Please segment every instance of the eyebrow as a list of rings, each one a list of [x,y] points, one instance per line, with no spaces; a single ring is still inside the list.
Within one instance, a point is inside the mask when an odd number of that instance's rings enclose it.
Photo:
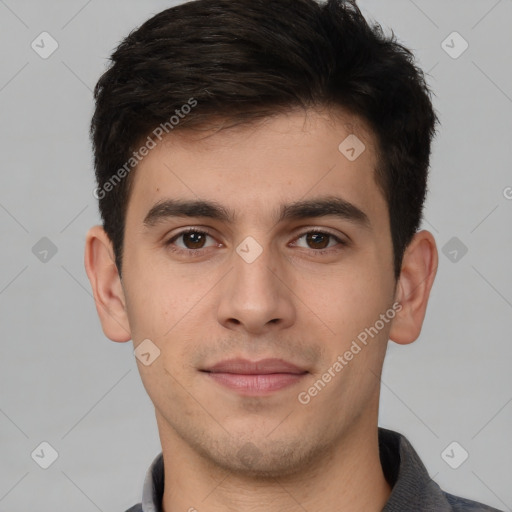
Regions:
[[[318,217],[334,216],[343,220],[347,220],[369,229],[371,225],[368,216],[360,209],[351,203],[339,197],[333,196],[329,196],[299,201],[288,204],[281,205],[277,223],[286,220],[295,220]],[[143,223],[147,228],[152,227],[167,219],[175,217],[208,218],[232,224],[236,219],[235,213],[214,201],[200,200],[165,199],[155,204],[149,211],[145,217]]]

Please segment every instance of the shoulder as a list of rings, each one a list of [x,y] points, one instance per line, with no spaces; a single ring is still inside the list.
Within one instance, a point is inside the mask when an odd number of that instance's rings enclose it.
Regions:
[[[412,510],[419,512],[502,512],[502,511],[474,501],[451,494],[443,490],[429,475],[419,456],[405,436],[397,432],[379,428],[379,446],[382,466],[385,475],[392,488],[391,495],[382,512],[396,512],[404,510]]]
[[[444,492],[445,497],[450,505],[453,512],[501,512],[499,510],[481,503],[457,496]]]
[[[128,512],[143,512],[141,503],[140,503],[138,504],[137,504],[125,511]]]

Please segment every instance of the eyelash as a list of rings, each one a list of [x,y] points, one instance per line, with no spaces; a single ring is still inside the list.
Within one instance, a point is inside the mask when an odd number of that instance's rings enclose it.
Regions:
[[[214,238],[213,235],[206,230],[191,227],[181,231],[168,240],[165,244],[171,251],[180,254],[184,254],[191,257],[200,256],[204,248],[198,249],[186,249],[178,248],[172,244],[182,236],[189,233],[194,233],[202,235],[206,235]],[[326,236],[337,241],[339,245],[346,246],[349,244],[335,235],[327,231],[312,229],[299,235],[294,241],[296,241],[309,234],[318,234]],[[336,250],[334,247],[327,249],[309,249],[315,256],[319,256],[330,253]]]

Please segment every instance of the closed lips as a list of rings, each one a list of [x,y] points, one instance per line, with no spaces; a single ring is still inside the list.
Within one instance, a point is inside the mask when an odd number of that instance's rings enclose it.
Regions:
[[[257,361],[253,361],[242,359],[230,359],[218,363],[201,371],[213,373],[225,373],[247,375],[284,374],[282,373],[298,375],[308,373],[308,371],[281,359],[264,359]]]

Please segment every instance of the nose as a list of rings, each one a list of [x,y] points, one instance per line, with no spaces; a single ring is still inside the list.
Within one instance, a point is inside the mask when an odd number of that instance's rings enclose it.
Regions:
[[[289,327],[295,322],[296,312],[290,280],[283,265],[277,259],[278,255],[272,254],[271,248],[265,248],[255,260],[245,259],[237,252],[233,252],[232,261],[233,268],[222,281],[219,292],[218,320],[223,326],[232,330],[239,330],[253,335],[264,334],[276,329],[284,329]]]

